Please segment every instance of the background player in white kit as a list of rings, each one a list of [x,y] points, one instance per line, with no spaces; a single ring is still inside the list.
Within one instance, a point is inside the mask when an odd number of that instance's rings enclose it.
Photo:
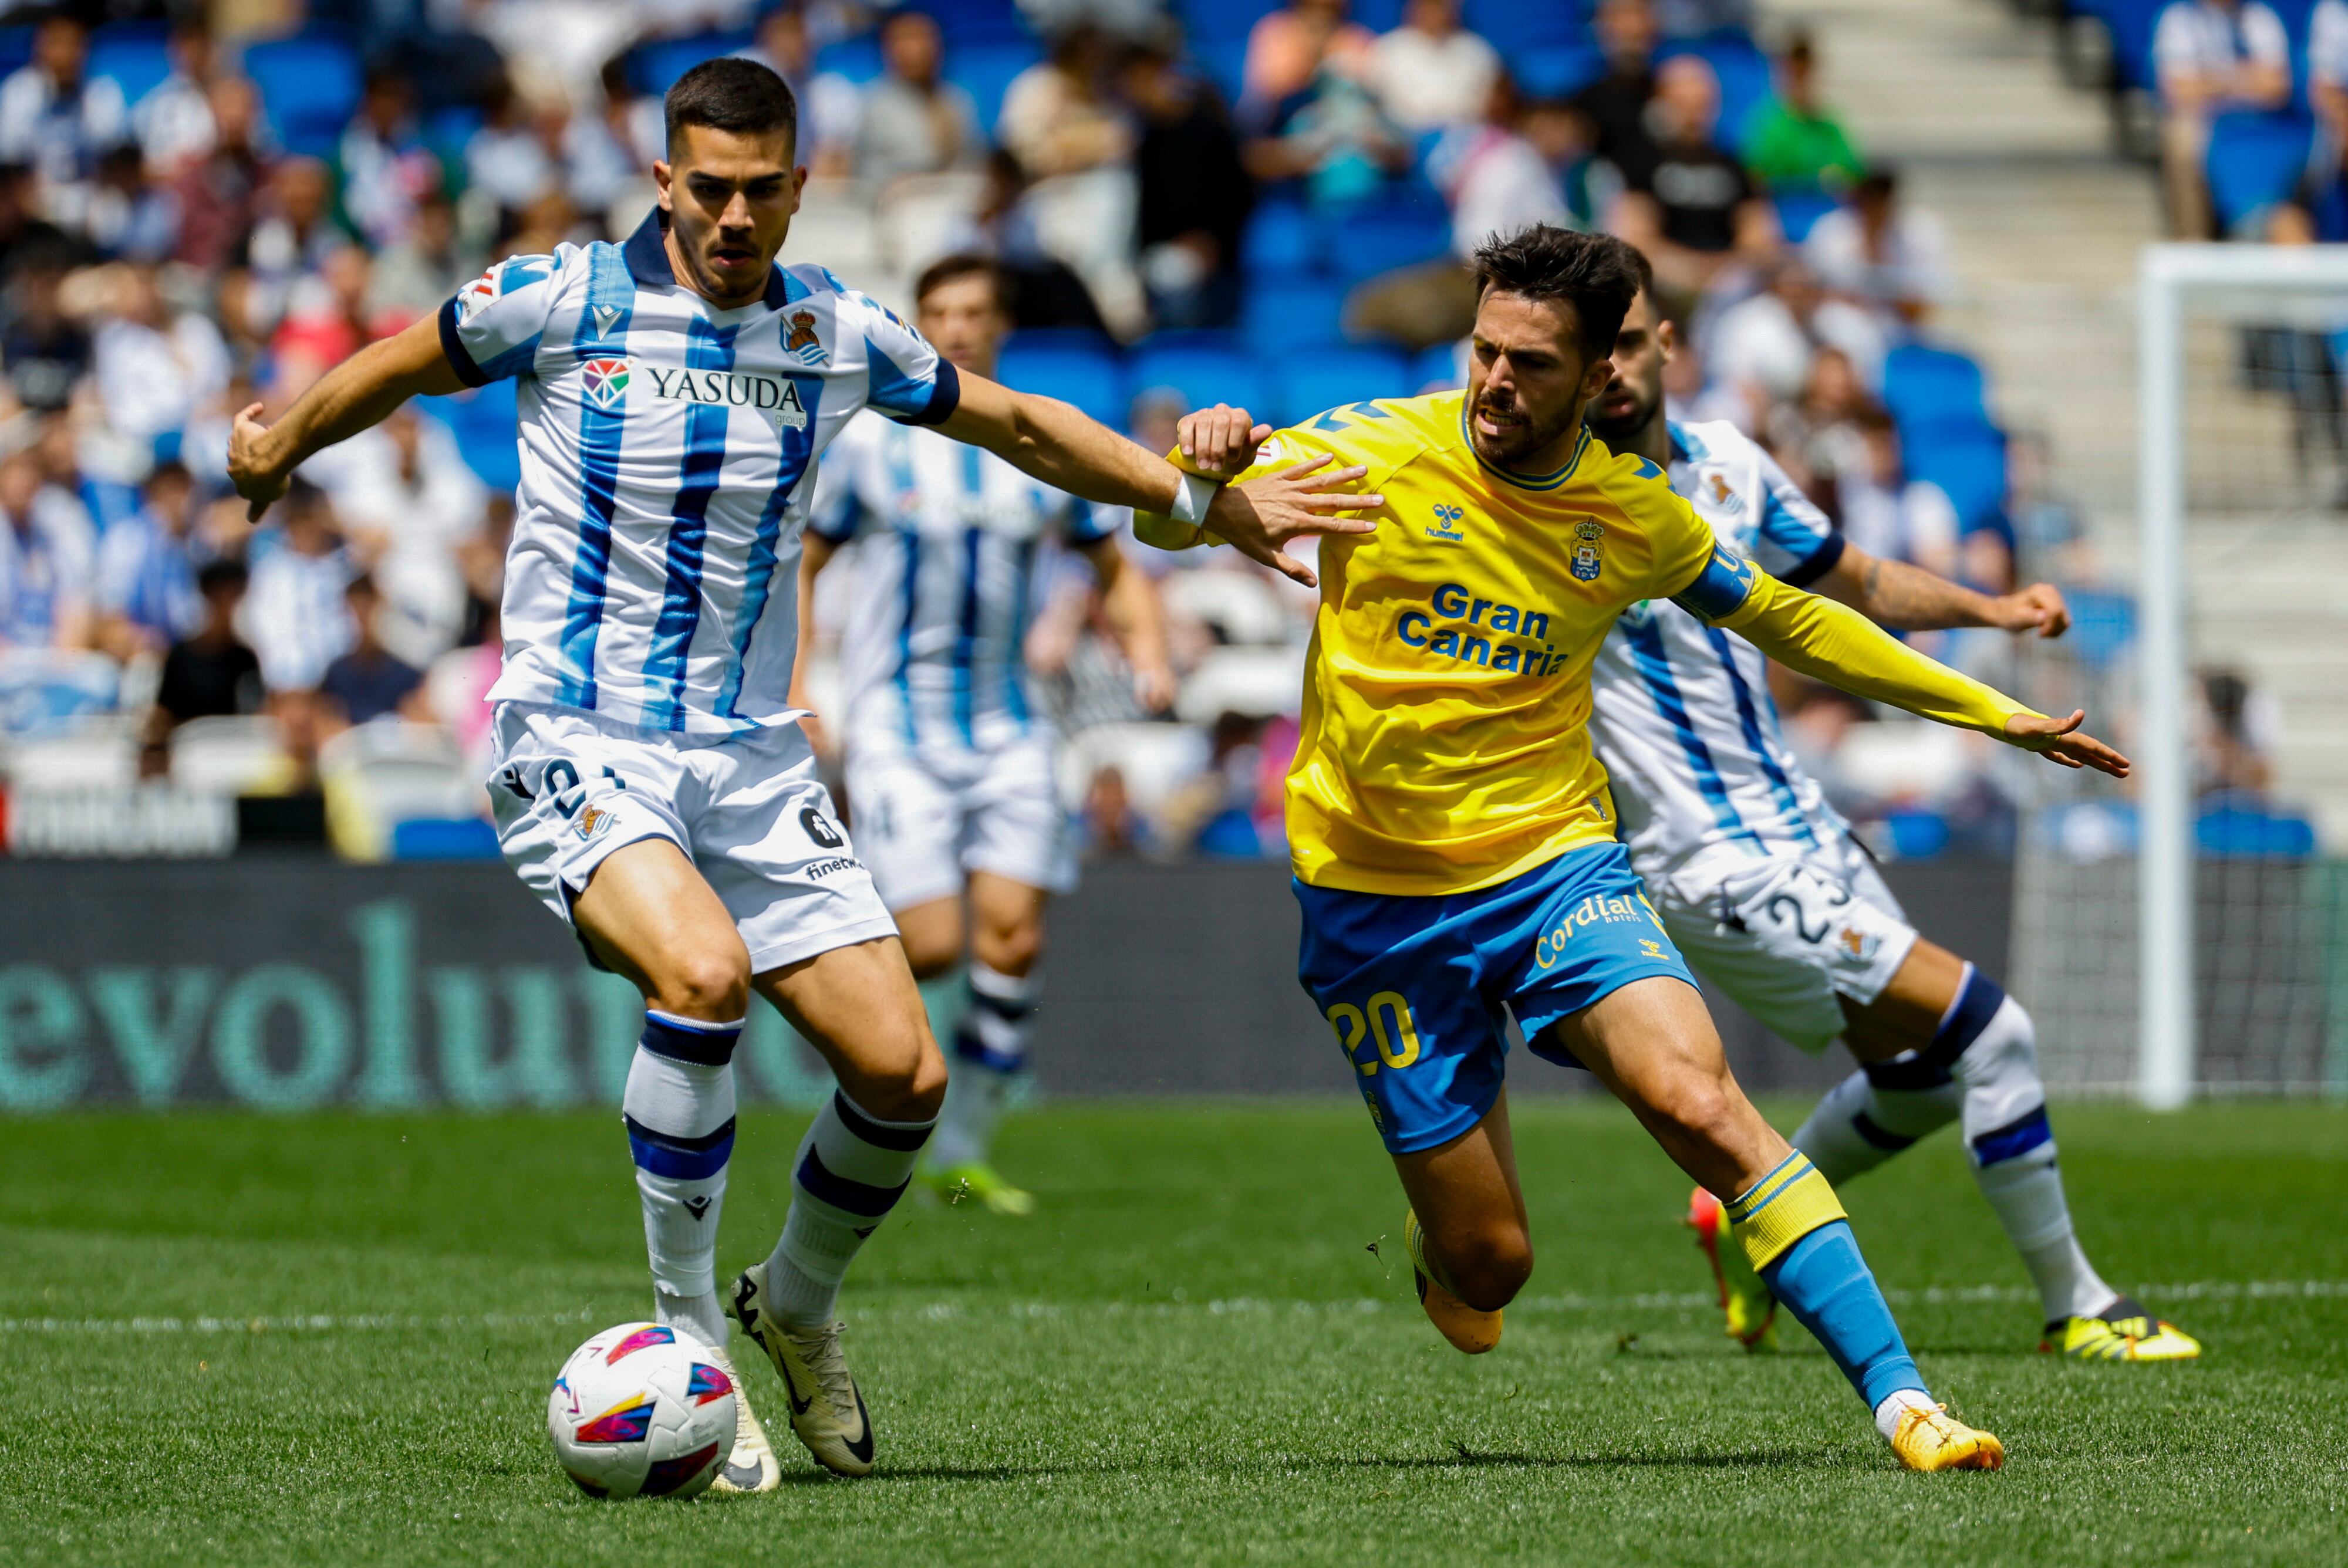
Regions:
[[[856,844],[898,928],[935,1030],[952,1033],[953,1065],[945,1102],[922,1173],[942,1192],[965,1192],[998,1213],[1027,1214],[1034,1200],[993,1170],[991,1144],[1005,1098],[1025,1066],[1048,897],[1075,887],[1076,851],[1056,784],[1054,733],[1027,692],[1025,651],[1040,550],[1060,541],[1083,553],[1097,575],[1105,615],[1125,649],[1144,709],[1161,710],[1173,697],[1160,607],[1149,579],[1125,564],[1116,535],[1121,518],[1045,486],[994,455],[866,413],[851,422],[827,454],[801,559],[801,674],[812,642],[813,582],[837,553],[859,536],[850,611],[843,630],[840,735]],[[915,283],[916,327],[958,372],[991,378],[1010,320],[1001,272],[983,257],[958,254],[933,262]]]
[[[1825,1096],[1791,1141],[1837,1186],[1952,1122],[1961,1122],[1971,1169],[2042,1294],[2047,1348],[2091,1359],[2179,1359],[2199,1354],[2196,1341],[2107,1285],[2086,1260],[2073,1229],[2048,1121],[2030,1015],[1970,963],[1919,936],[1861,847],[1782,741],[1760,651],[1667,603],[1648,602],[1623,613],[1593,667],[1593,735],[1612,784],[1622,835],[1673,938],[1696,969],[1786,1040],[1815,1054],[1840,1037],[1863,1066]],[[1838,600],[1896,630],[1987,627],[2059,637],[2070,621],[2059,592],[2045,584],[1992,597],[1851,547],[1760,447],[1726,421],[1682,425],[1667,421],[1661,385],[1674,329],[1656,315],[1649,288],[1635,300],[1613,351],[1614,377],[1587,421],[1609,447],[1656,462],[1725,545],[1784,581]],[[1718,1203],[1698,1188],[1689,1214],[1721,1283],[1730,1333],[1754,1348],[1770,1335],[1776,1303],[1723,1233]]]
[[[231,474],[257,518],[309,456],[381,420],[407,397],[517,377],[522,477],[507,573],[491,794],[508,861],[600,961],[639,985],[648,1014],[623,1099],[661,1317],[722,1352],[728,1335],[715,1289],[714,1250],[735,1123],[730,1058],[755,989],[822,1052],[839,1082],[795,1157],[792,1207],[771,1255],[736,1279],[726,1306],[786,1380],[796,1433],[825,1467],[851,1475],[872,1468],[872,1427],[840,1351],[834,1306],[844,1270],[902,1193],[935,1119],[947,1077],[891,919],[838,824],[788,701],[799,533],[809,506],[806,476],[828,442],[862,407],[990,448],[1045,483],[1112,505],[1193,511],[1252,557],[1309,581],[1281,544],[1300,533],[1369,528],[1328,515],[1376,499],[1325,491],[1363,471],[1287,472],[1264,484],[1218,490],[1061,405],[959,374],[897,317],[814,266],[775,266],[806,176],[796,165],[796,103],[779,77],[749,60],[719,58],[688,70],[666,97],[668,160],[654,164],[660,205],[630,239],[503,261],[429,319],[338,365],[271,426],[246,408],[232,433]],[[722,1488],[762,1491],[779,1483],[778,1466],[746,1399]]]

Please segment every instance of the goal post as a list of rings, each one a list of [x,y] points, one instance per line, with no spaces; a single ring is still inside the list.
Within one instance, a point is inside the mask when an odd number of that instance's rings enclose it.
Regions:
[[[2231,318],[2254,300],[2288,317],[2295,302],[2330,302],[2322,326],[2348,326],[2348,247],[2158,243],[2141,254],[2137,292],[2137,479],[2139,507],[2137,625],[2137,1069],[2135,1093],[2149,1109],[2170,1110],[2188,1103],[2199,1082],[2195,802],[2191,679],[2193,641],[2188,602],[2188,313],[2205,304]]]

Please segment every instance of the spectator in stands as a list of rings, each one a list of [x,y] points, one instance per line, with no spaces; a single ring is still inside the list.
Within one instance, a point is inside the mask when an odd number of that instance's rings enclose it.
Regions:
[[[116,274],[93,336],[94,370],[98,396],[111,429],[152,449],[163,437],[176,438],[198,411],[217,400],[227,388],[232,365],[224,339],[210,317],[198,311],[174,308],[166,303],[156,266],[125,266],[106,270]]]
[[[139,771],[144,777],[168,774],[171,733],[193,719],[258,712],[264,700],[260,663],[254,652],[240,637],[235,628],[250,579],[244,565],[231,558],[211,562],[195,577],[201,604],[201,624],[171,645],[164,659],[154,702],[144,718]]]
[[[88,28],[76,15],[60,10],[46,17],[36,30],[32,61],[0,82],[0,159],[32,164],[42,184],[45,209],[69,225],[79,220],[86,186],[102,152],[129,133],[128,115],[120,89],[111,79],[88,77]]]
[[[909,10],[893,13],[882,26],[880,37],[885,72],[865,89],[855,138],[856,176],[880,187],[901,176],[981,168],[987,148],[969,94],[942,78],[943,43],[936,22],[925,14]]]
[[[1376,40],[1366,66],[1366,78],[1390,119],[1406,131],[1419,132],[1473,123],[1484,118],[1495,82],[1504,74],[1498,54],[1486,39],[1460,26],[1459,0],[1407,0],[1400,25]]]
[[[93,646],[95,636],[95,534],[85,510],[70,497],[46,484],[37,444],[37,423],[26,415],[0,428],[0,445],[11,448],[0,461],[0,647],[82,650]]]
[[[1818,93],[1815,47],[1807,31],[1792,34],[1779,56],[1776,96],[1762,112],[1746,158],[1753,177],[1773,191],[1841,191],[1863,173],[1860,159],[1840,118],[1821,104]]]
[[[1706,338],[1707,358],[1715,379],[1745,394],[1753,412],[1740,425],[1757,429],[1772,403],[1797,396],[1806,384],[1814,354],[1824,346],[1838,349],[1869,386],[1879,384],[1888,344],[1872,317],[1864,309],[1825,294],[1816,272],[1799,259],[1788,257],[1768,266],[1766,288],[1722,312]]]
[[[420,668],[455,643],[463,628],[466,595],[458,553],[480,533],[488,500],[488,488],[465,463],[448,428],[405,405],[370,433],[346,444],[352,454],[325,487],[353,548],[371,566],[371,590],[382,602],[381,639],[399,656]]]
[[[483,259],[462,251],[455,207],[445,194],[433,190],[419,197],[407,232],[396,243],[375,256],[363,310],[371,336],[387,336],[438,308],[460,284],[482,270]]]
[[[211,81],[207,100],[215,134],[209,152],[184,161],[172,189],[180,214],[176,259],[204,272],[215,272],[226,264],[250,231],[268,175],[270,154],[262,138],[261,105],[256,88],[242,77],[222,75]]]
[[[1021,72],[1007,87],[995,129],[1000,144],[1018,159],[1028,179],[1037,180],[1128,166],[1135,149],[1133,129],[1109,89],[1115,55],[1109,37],[1097,27],[1079,24],[1054,39],[1048,57]]]
[[[1936,214],[1900,202],[1895,171],[1880,166],[1867,172],[1847,204],[1819,218],[1804,244],[1804,254],[1828,288],[1867,303],[1885,316],[1887,326],[1919,324],[1950,292],[1946,233]]]
[[[2269,752],[2281,723],[2272,701],[2256,691],[2240,672],[2225,667],[2210,667],[2197,672],[2201,708],[2196,727],[2195,768],[2197,796],[2227,791],[2254,796],[2265,795],[2273,779]]]
[[[105,530],[97,555],[96,600],[100,616],[97,641],[103,650],[122,661],[162,653],[177,642],[195,635],[204,624],[205,610],[191,544],[199,504],[194,483],[186,466],[175,459],[157,463],[145,482],[139,511]]]
[[[1703,292],[1733,260],[1764,261],[1776,246],[1776,225],[1740,164],[1715,143],[1721,100],[1717,79],[1710,65],[1695,56],[1672,57],[1657,72],[1652,122],[1656,129],[1652,162],[1622,167],[1625,190],[1616,203],[1608,226],[1650,258],[1660,287],[1683,298]]]
[[[30,165],[19,162],[0,162],[0,286],[11,282],[26,259],[62,256],[70,260],[78,249],[75,241],[57,226],[38,215],[36,179]]]
[[[7,388],[25,407],[46,412],[64,408],[92,364],[92,347],[88,333],[64,311],[62,292],[74,253],[62,247],[22,258],[0,311],[0,364],[5,364]]]
[[[272,693],[314,691],[330,663],[350,647],[355,634],[343,591],[353,575],[338,526],[324,494],[298,477],[252,544],[252,576],[239,626],[259,660],[265,684]]]
[[[2219,114],[2238,109],[2277,109],[2288,104],[2292,84],[2289,37],[2280,17],[2261,0],[2176,0],[2160,15],[2154,33],[2153,57],[2160,111],[2164,186],[2172,233],[2186,239],[2215,238],[2205,168],[2211,123]]]
[[[1326,66],[1346,75],[1363,71],[1375,38],[1367,29],[1347,20],[1347,0],[1289,0],[1288,4],[1260,17],[1250,31],[1242,70],[1242,103],[1257,112],[1306,90]]]
[[[1655,159],[1654,141],[1647,125],[1647,110],[1656,90],[1653,54],[1661,33],[1650,0],[1601,0],[1593,23],[1606,61],[1605,73],[1577,94],[1572,101],[1590,122],[1594,153],[1623,174],[1651,167]]]
[[[1135,49],[1121,73],[1124,96],[1139,123],[1134,162],[1138,182],[1140,269],[1157,325],[1173,327],[1227,325],[1238,312],[1239,246],[1252,204],[1252,183],[1241,161],[1238,134],[1213,86],[1179,65],[1169,46],[1152,41]]]
[[[791,0],[767,12],[758,24],[755,42],[740,53],[772,68],[793,90],[799,108],[798,159],[816,178],[839,179],[851,173],[860,106],[857,87],[837,73],[816,70],[815,49],[804,11],[798,0]]]
[[[1147,818],[1133,805],[1122,769],[1107,764],[1095,772],[1087,785],[1076,825],[1085,859],[1089,863],[1148,854],[1156,837]]]
[[[1842,475],[1871,468],[1872,460],[1862,422],[1879,408],[1846,354],[1831,345],[1820,345],[1811,356],[1809,370],[1799,396],[1771,408],[1764,432],[1765,439],[1787,473],[1832,519],[1840,518],[1839,488]]]
[[[184,20],[174,26],[166,44],[170,67],[165,77],[140,98],[130,113],[131,128],[146,161],[159,176],[170,177],[190,159],[210,152],[215,133],[208,93],[215,67],[215,51],[210,30],[201,20]]]
[[[1256,118],[1257,132],[1243,144],[1242,154],[1251,173],[1260,180],[1300,180],[1307,203],[1321,211],[1336,212],[1359,206],[1382,190],[1387,179],[1408,169],[1412,149],[1396,127],[1386,119],[1371,92],[1353,77],[1326,66],[1306,88],[1275,104]]]
[[[326,732],[392,717],[429,723],[433,718],[423,692],[422,671],[394,655],[381,641],[377,621],[384,607],[373,578],[363,572],[351,579],[345,589],[345,600],[355,638],[351,648],[328,664],[318,688]]]
[[[141,262],[167,260],[177,245],[179,211],[167,190],[149,179],[141,153],[136,145],[126,141],[108,150],[100,159],[89,189],[83,219],[84,234],[92,249],[106,257]]]
[[[1947,495],[1939,486],[1907,476],[1899,433],[1889,415],[1870,408],[1856,421],[1866,442],[1867,464],[1839,476],[1840,532],[1869,556],[1905,561],[1950,579],[1960,578],[1961,520]]]
[[[1002,269],[1011,296],[1013,319],[1019,329],[1067,328],[1103,333],[1107,326],[1086,280],[1045,245],[1033,210],[1025,199],[1029,186],[1015,158],[997,148],[986,157],[985,179],[978,206],[963,224],[951,227],[938,247],[944,253],[966,251],[989,257]]]
[[[356,114],[345,131],[338,149],[343,207],[369,245],[379,249],[395,243],[409,229],[418,200],[441,183],[438,159],[423,145],[416,118],[414,89],[403,75],[382,67],[369,72]]]

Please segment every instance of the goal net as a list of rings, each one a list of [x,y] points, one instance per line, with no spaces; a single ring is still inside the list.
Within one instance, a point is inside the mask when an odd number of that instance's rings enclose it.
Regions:
[[[2076,631],[2026,656],[2024,693],[2049,712],[2080,706],[2137,761],[2128,784],[2040,766],[2024,771],[2010,986],[2036,1016],[2044,1076],[2061,1091],[2134,1094],[2158,1107],[2209,1094],[2348,1092],[2348,256],[2331,248],[2151,246],[2132,298],[2024,300],[2002,325],[2008,334],[2033,333],[2032,384],[2017,388],[2014,518],[2022,572],[2063,584],[2080,614]]]

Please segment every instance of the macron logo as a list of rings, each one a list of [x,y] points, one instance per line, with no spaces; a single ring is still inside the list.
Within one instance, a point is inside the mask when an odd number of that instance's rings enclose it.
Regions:
[[[713,405],[755,408],[766,414],[778,429],[804,430],[808,418],[795,381],[780,376],[708,370],[677,370],[640,364],[660,399]]]

